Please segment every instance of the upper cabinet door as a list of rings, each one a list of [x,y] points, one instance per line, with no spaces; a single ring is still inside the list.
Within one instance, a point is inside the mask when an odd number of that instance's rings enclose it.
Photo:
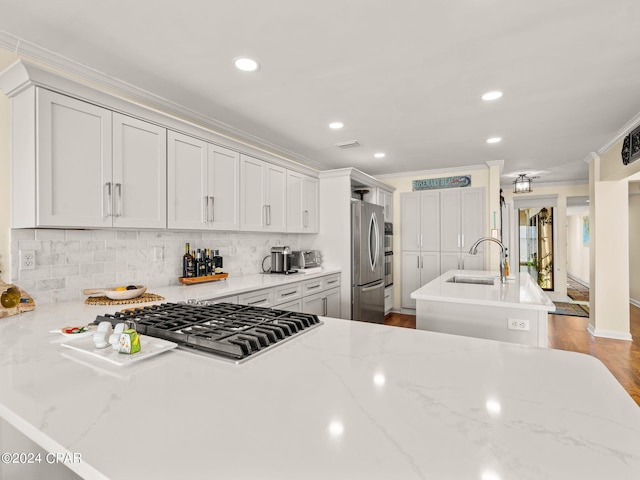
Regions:
[[[269,163],[265,163],[265,186],[267,213],[266,229],[270,231],[282,232],[286,232],[286,169],[282,167]]]
[[[401,196],[401,249],[404,251],[418,251],[421,249],[420,226],[421,221],[420,210],[420,192],[413,193],[402,193]]]
[[[378,187],[377,190],[377,204],[384,207],[384,222],[393,222],[393,194],[382,189]]]
[[[216,145],[210,144],[207,179],[208,183],[208,192],[207,207],[210,214],[208,218],[212,229],[227,230],[238,230],[240,226],[239,201],[240,196],[239,189],[239,153]]]
[[[484,187],[477,187],[475,188],[463,189],[461,192],[461,245],[463,253],[468,251],[475,241],[487,235],[485,220],[485,198]],[[478,253],[486,251],[486,244],[481,244],[478,249]]]
[[[302,180],[303,207],[303,214],[302,216],[304,229],[304,233],[318,233],[319,217],[319,182],[317,178],[310,177],[305,175]]]
[[[38,89],[37,100],[37,215],[36,222],[37,226],[82,227],[111,227],[112,206],[110,200],[113,196],[112,167],[112,126],[111,111],[43,89]]]
[[[204,141],[175,132],[169,130],[168,135],[168,228],[201,230],[207,228],[208,214],[207,208],[209,203],[207,185],[208,144]]]
[[[240,194],[241,198],[240,201],[241,209],[240,214],[241,230],[248,230],[253,231],[266,229],[267,213],[267,209],[265,199],[265,162],[246,155],[240,154],[241,179]]]
[[[460,226],[461,207],[460,202],[460,192],[457,190],[449,190],[440,192],[441,210],[441,250],[444,252],[459,252],[462,247],[462,242]]]
[[[113,112],[113,226],[136,228],[166,228],[166,168],[166,128]]]
[[[296,172],[287,170],[286,198],[287,212],[286,224],[288,232],[301,233],[317,233],[318,229],[318,196],[319,192],[318,179]]]
[[[441,200],[438,192],[420,192],[420,232],[421,250],[433,252],[440,250],[440,227],[442,222],[446,221],[440,210]]]

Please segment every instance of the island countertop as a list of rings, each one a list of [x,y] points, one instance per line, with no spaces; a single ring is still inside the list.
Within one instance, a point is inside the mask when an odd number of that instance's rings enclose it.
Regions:
[[[507,283],[501,284],[498,272],[465,270],[450,270],[410,294],[412,299],[445,302],[452,302],[490,306],[533,309],[548,311],[555,311],[555,305],[537,284],[529,274],[517,272],[508,277]],[[494,278],[494,285],[481,285],[449,282],[448,280],[455,276],[489,278]]]
[[[239,366],[177,349],[123,368],[92,360],[61,347],[62,335],[48,333],[52,328],[89,321],[109,308],[64,303],[0,320],[0,416],[24,435],[52,453],[79,453],[83,461],[66,465],[84,478],[117,480],[134,478],[317,479],[568,479],[636,479],[640,468],[640,409],[599,360],[587,355],[324,317],[322,325]],[[20,466],[28,476],[31,465]]]

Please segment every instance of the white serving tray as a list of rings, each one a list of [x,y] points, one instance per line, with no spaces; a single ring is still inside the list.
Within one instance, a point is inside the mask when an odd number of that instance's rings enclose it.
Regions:
[[[141,350],[133,354],[123,354],[113,349],[111,345],[105,348],[96,348],[92,336],[77,338],[61,343],[63,347],[86,353],[92,356],[106,361],[119,366],[127,366],[131,364],[159,354],[177,347],[176,343],[165,340],[143,335],[140,335],[140,340]]]

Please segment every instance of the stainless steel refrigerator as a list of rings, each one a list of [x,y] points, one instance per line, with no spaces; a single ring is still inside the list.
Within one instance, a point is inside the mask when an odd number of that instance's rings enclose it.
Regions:
[[[366,202],[353,200],[352,205],[352,319],[376,323],[384,323],[384,245],[383,241],[384,233],[384,226],[383,207]]]

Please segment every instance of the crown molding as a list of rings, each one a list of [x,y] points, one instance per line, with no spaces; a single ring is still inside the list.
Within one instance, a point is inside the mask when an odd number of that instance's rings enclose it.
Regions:
[[[363,172],[353,167],[344,168],[321,171],[318,175],[320,179],[346,177],[350,179],[353,185],[355,182],[358,186],[377,187],[387,191],[392,192],[396,190],[396,188],[382,182],[377,178]]]
[[[597,150],[597,153],[601,156],[614,146],[620,141],[634,129],[640,125],[640,113],[638,113],[630,120],[616,133],[614,137]]]
[[[9,92],[2,87],[5,94],[10,97],[29,87],[31,83],[41,86],[57,89],[61,84],[46,85],[53,81],[54,76],[59,76],[83,86],[108,92],[112,96],[117,96],[148,110],[156,110],[160,113],[179,119],[233,142],[240,148],[248,147],[254,154],[265,155],[299,165],[298,169],[316,172],[328,168],[325,164],[276,145],[260,137],[232,126],[167,99],[74,61],[49,50],[0,30],[0,46],[19,56],[18,62],[24,64],[29,77],[38,69],[41,79],[23,79],[23,84],[14,84]],[[9,75],[20,75],[14,64],[4,71]],[[7,77],[7,81],[15,82],[16,78]],[[61,93],[74,94],[70,91],[62,91]],[[16,70],[8,72],[12,67]]]
[[[590,164],[594,161],[600,159],[600,157],[597,153],[593,152],[591,152],[585,157],[584,161],[588,164]]]
[[[493,167],[497,167],[496,166],[500,168],[500,174],[502,174],[504,167],[505,160],[491,160],[485,162],[486,164],[489,168]]]

